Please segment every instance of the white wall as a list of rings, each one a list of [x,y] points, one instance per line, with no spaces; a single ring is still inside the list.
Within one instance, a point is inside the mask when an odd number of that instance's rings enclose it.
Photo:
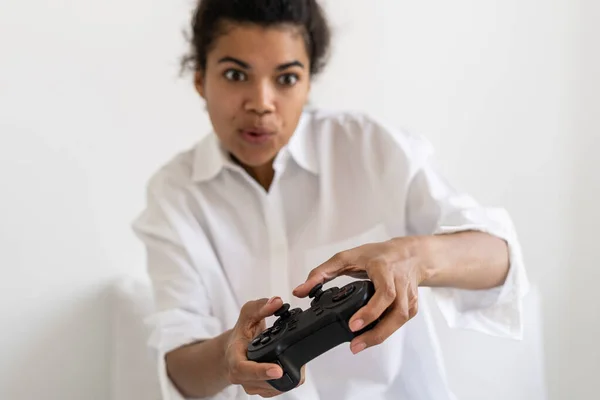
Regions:
[[[129,223],[143,205],[143,189],[148,175],[174,153],[194,143],[209,127],[201,104],[187,80],[177,80],[177,58],[184,49],[181,36],[192,0],[150,3],[139,0],[59,2],[3,0],[0,8],[0,399],[106,399],[108,395],[108,285],[117,275],[143,273],[143,251],[129,231]],[[327,1],[336,32],[335,52],[330,67],[315,86],[314,103],[328,107],[362,109],[427,135],[436,144],[440,160],[452,180],[487,203],[505,206],[512,213],[523,241],[530,277],[541,296],[544,362],[550,400],[591,399],[598,390],[600,319],[594,305],[600,302],[599,292],[585,283],[599,281],[594,236],[600,215],[593,207],[600,201],[599,112],[598,3],[591,0],[510,0],[481,2],[473,0],[409,2],[390,0],[373,1]],[[506,367],[518,353],[537,354],[537,349],[441,329],[452,380],[461,399],[482,398],[475,388],[494,389],[486,399],[502,398],[502,393],[521,393],[524,400],[539,390],[537,378]],[[506,358],[482,366],[481,354]],[[463,354],[456,351],[456,343],[469,343]],[[467,370],[464,359],[479,363]],[[500,376],[481,376],[482,368]]]

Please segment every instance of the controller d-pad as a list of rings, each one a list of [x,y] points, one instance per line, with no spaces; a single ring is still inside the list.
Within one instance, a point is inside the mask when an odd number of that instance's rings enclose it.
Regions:
[[[354,292],[355,288],[354,286],[346,286],[335,294],[332,298],[332,301],[336,302],[344,299],[351,295]]]

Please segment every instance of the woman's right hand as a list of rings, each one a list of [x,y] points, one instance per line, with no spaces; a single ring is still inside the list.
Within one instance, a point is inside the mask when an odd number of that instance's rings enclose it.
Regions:
[[[247,359],[247,349],[251,340],[266,328],[265,318],[270,316],[284,304],[278,296],[268,300],[264,299],[248,302],[243,306],[236,324],[230,333],[225,352],[225,356],[228,370],[227,379],[232,384],[240,384],[248,395],[257,395],[267,398],[282,394],[265,381],[281,378],[283,374],[282,368],[278,364],[268,363],[256,363]],[[304,381],[304,368],[303,366],[300,386]]]

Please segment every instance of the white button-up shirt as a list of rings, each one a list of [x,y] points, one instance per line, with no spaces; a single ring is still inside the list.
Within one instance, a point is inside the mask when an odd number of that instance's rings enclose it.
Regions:
[[[423,138],[392,127],[362,114],[338,112],[306,111],[289,143],[279,152],[274,162],[275,178],[267,192],[239,166],[232,162],[213,133],[206,136],[195,147],[176,156],[153,176],[148,186],[147,207],[134,223],[134,230],[146,245],[149,275],[154,288],[156,312],[148,320],[154,331],[149,343],[155,350],[164,399],[182,399],[165,373],[164,354],[182,345],[216,336],[233,327],[244,302],[277,295],[294,307],[308,308],[310,299],[296,299],[291,293],[293,288],[304,281],[311,270],[338,252],[369,242],[383,241],[398,236],[448,233],[467,230],[484,231],[508,241],[510,255],[510,270],[504,286],[488,290],[473,291],[449,288],[429,288],[449,325],[512,338],[520,338],[522,334],[522,298],[528,288],[519,244],[510,218],[503,209],[483,207],[467,194],[456,192],[433,166],[431,145]],[[332,349],[307,364],[305,385],[282,395],[280,399],[329,400],[400,399],[421,400],[454,399],[447,384],[429,311],[421,302],[418,314],[382,344],[353,355],[347,344]],[[216,399],[251,399],[240,386],[229,386]],[[342,286],[353,279],[341,276],[324,286]],[[270,316],[267,326],[275,319]]]

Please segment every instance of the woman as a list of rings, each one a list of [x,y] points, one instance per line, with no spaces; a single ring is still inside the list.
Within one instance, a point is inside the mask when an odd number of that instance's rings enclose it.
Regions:
[[[148,186],[147,207],[133,225],[148,250],[148,271],[154,287],[156,310],[150,318],[154,331],[151,342],[157,352],[164,398],[246,398],[249,394],[304,399],[451,399],[437,351],[428,312],[419,301],[420,288],[430,287],[449,325],[515,338],[521,337],[521,299],[527,287],[519,246],[509,216],[501,209],[483,208],[467,195],[455,191],[433,167],[430,145],[422,138],[393,128],[362,114],[305,110],[312,80],[324,67],[329,44],[329,31],[326,18],[315,0],[201,0],[193,18],[192,54],[187,60],[194,69],[196,90],[203,99],[214,130],[191,149],[178,155],[153,176]],[[354,331],[382,316],[376,327],[351,341],[349,348],[340,345],[305,365],[302,385],[289,392],[280,394],[266,382],[283,376],[279,365],[246,360],[247,343],[273,321],[273,313],[286,302],[306,310],[309,290],[319,282],[339,286],[357,278],[370,278],[376,287],[375,296],[348,321]]]

